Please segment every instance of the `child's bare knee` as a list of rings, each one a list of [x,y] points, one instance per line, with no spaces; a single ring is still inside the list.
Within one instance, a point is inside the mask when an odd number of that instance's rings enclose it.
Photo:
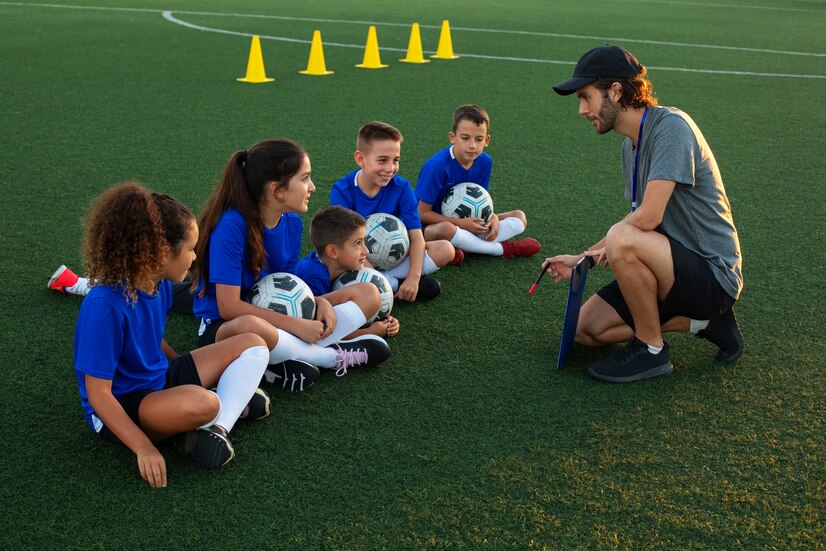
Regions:
[[[437,266],[441,267],[449,263],[455,257],[455,248],[448,240],[439,240],[428,243],[427,250],[429,256]]]

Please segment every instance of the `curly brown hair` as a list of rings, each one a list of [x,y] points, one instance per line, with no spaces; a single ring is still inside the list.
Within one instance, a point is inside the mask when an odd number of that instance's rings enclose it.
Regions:
[[[128,300],[137,300],[137,290],[153,293],[169,256],[179,251],[191,223],[194,218],[190,210],[168,195],[154,194],[136,182],[127,182],[113,187],[101,194],[92,204],[88,212],[83,251],[87,275],[93,285],[111,285],[121,287]]]
[[[652,83],[647,78],[647,69],[643,67],[641,73],[629,78],[602,78],[595,81],[593,85],[605,93],[611,87],[614,82],[618,82],[622,87],[622,91],[621,96],[618,102],[621,107],[626,108],[635,108],[652,107],[658,105],[658,100],[655,95]]]

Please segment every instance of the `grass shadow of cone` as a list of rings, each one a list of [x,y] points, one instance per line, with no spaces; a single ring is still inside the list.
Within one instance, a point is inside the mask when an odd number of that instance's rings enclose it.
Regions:
[[[377,38],[377,35],[375,26],[369,26],[367,41],[362,63],[354,66],[358,68],[375,69],[385,68],[389,66],[381,64]]]
[[[315,29],[313,35],[307,69],[299,72],[301,74],[317,76],[321,76],[334,74],[334,71],[327,71],[324,58],[322,41],[320,31]]]
[[[437,51],[437,53],[430,57],[438,59],[457,59],[459,56],[454,55],[453,50],[450,32],[449,23],[447,20],[443,20]]]
[[[246,73],[245,77],[235,79],[240,82],[255,83],[273,82],[275,78],[267,78],[265,72],[259,36],[255,35],[252,38]]]
[[[419,24],[415,22],[412,26],[406,57],[400,60],[402,62],[420,64],[429,62],[431,60],[424,59],[421,40]]]

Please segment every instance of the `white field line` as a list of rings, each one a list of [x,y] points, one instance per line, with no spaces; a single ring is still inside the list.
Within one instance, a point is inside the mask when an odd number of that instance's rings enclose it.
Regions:
[[[683,47],[708,48],[773,54],[818,57],[826,57],[826,53],[788,51],[703,44],[698,44],[612,37],[603,37],[557,33],[487,29],[454,26],[452,30],[471,32],[479,32],[578,39],[597,41],[639,43]],[[197,25],[182,20],[172,15],[172,11],[141,8],[109,7],[36,3],[0,2],[0,5],[76,9],[154,13],[161,13],[166,20],[185,27],[201,31],[248,37],[253,34]],[[207,16],[252,18],[329,23],[394,26],[406,27],[410,24],[337,19],[309,18],[270,15],[238,14],[176,10],[180,14]],[[806,74],[772,73],[689,68],[681,67],[662,67],[648,66],[651,69],[712,74],[722,74],[813,79],[826,79],[826,75]],[[485,55],[456,52],[463,57],[493,60],[569,65],[575,65],[572,61]],[[310,44],[311,40],[265,35],[258,35],[263,39],[286,42]],[[362,44],[324,43],[332,47],[363,48]],[[404,52],[404,49],[384,47],[383,50]],[[419,25],[424,28],[437,29],[441,26]],[[664,0],[645,0],[650,2],[675,3]],[[727,6],[712,4],[717,7],[752,7],[750,6]]]
[[[624,1],[637,3],[640,2],[671,5],[679,5],[730,9],[747,9],[777,11],[800,12],[826,14],[826,10],[818,10],[799,8],[763,6],[736,4],[724,4],[710,3],[692,2],[672,0],[624,0]]]

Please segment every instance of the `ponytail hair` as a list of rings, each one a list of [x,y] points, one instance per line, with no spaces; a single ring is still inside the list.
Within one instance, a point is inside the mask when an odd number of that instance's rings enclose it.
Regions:
[[[152,292],[171,251],[171,247],[166,239],[161,215],[150,191],[134,181],[115,186],[106,191],[93,202],[87,215],[86,228],[83,251],[87,273],[93,285],[112,285],[121,286],[127,298],[133,301],[137,299],[137,290]]]
[[[193,289],[197,287],[200,278],[209,283],[208,254],[211,234],[224,212],[230,209],[237,209],[245,220],[247,229],[246,246],[249,251],[249,268],[256,277],[266,265],[266,255],[263,242],[263,222],[259,205],[270,182],[276,182],[276,188],[286,188],[290,180],[300,169],[306,153],[298,144],[286,139],[270,139],[257,142],[249,150],[236,152],[229,158],[216,188],[207,200],[199,221],[200,236],[196,248],[196,259],[192,272]]]

